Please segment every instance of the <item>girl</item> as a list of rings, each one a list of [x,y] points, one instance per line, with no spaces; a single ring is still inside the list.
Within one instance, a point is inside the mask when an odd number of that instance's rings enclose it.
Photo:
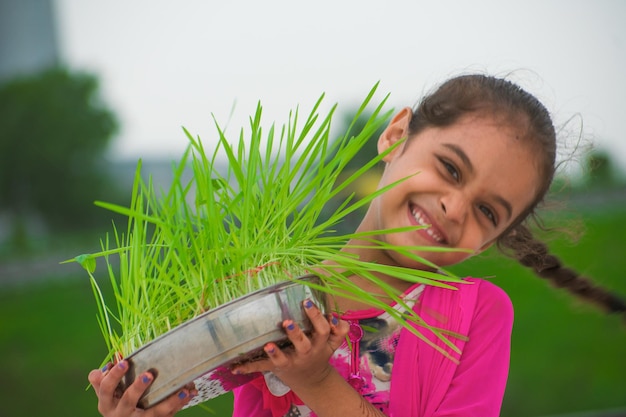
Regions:
[[[561,265],[542,243],[534,240],[527,223],[543,199],[554,177],[556,148],[555,130],[546,108],[532,96],[509,81],[482,75],[464,75],[449,80],[424,99],[415,110],[406,107],[396,114],[378,140],[379,153],[400,141],[404,141],[384,158],[386,165],[379,186],[384,186],[416,173],[372,202],[359,227],[358,231],[375,230],[420,225],[428,227],[417,231],[378,236],[381,241],[405,245],[468,249],[472,252],[424,252],[419,255],[436,265],[449,266],[485,250],[495,243],[541,277],[613,312],[626,312],[624,302]],[[425,328],[418,329],[425,338],[451,353],[452,360],[412,333],[398,326],[385,315],[351,299],[332,300],[342,314],[327,319],[307,300],[304,305],[315,329],[309,338],[293,322],[285,321],[284,328],[294,347],[282,350],[272,343],[263,347],[269,359],[237,366],[233,373],[263,373],[255,380],[235,390],[234,416],[342,416],[420,416],[498,416],[507,379],[513,314],[509,297],[491,282],[469,278],[455,290],[413,284],[388,277],[380,277],[404,294],[405,299],[429,324],[461,336],[452,340],[462,353],[458,356]],[[124,360],[115,366],[90,372],[89,378],[99,398],[99,410],[105,417],[174,415],[196,393],[191,386],[147,411],[136,409],[137,401],[154,377],[142,374],[119,399],[113,392],[127,368]],[[348,249],[364,260],[421,269],[429,269],[399,254],[374,247],[370,242],[350,242]],[[351,279],[368,289],[369,283],[356,275]]]

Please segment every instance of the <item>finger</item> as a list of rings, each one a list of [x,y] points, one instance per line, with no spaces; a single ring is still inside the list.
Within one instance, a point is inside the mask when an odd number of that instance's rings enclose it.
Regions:
[[[267,356],[267,359],[251,361],[234,366],[231,370],[232,373],[236,375],[249,374],[257,372],[274,372],[288,365],[289,360],[286,354],[274,343],[269,342],[263,348]]]
[[[197,390],[195,388],[190,388],[187,386],[173,394],[161,402],[150,409],[151,414],[156,416],[173,415],[184,407],[194,397],[198,394]]]
[[[89,372],[88,377],[89,382],[93,387],[97,394],[99,390],[100,384],[104,376],[107,374],[111,364],[107,363],[102,369],[95,369]]]
[[[345,339],[349,331],[349,323],[344,320],[340,320],[337,316],[333,314],[330,319],[330,325],[331,331],[328,339],[328,343],[332,350],[334,351],[340,347],[345,341]]]
[[[285,367],[289,365],[289,358],[275,343],[269,343],[264,346],[264,350],[267,355],[269,360],[273,366],[271,370],[272,372],[276,372]],[[309,339],[300,331],[305,339]],[[294,329],[298,327],[296,325]]]
[[[132,411],[136,409],[140,399],[143,394],[154,380],[154,376],[150,372],[145,372],[138,376],[132,384],[125,390],[118,403],[118,409],[123,409]]]
[[[305,311],[314,329],[313,334],[313,338],[320,338],[326,340],[331,330],[331,328],[327,319],[322,313],[318,307],[309,299],[306,299],[303,304],[305,308]]]
[[[104,374],[101,378],[99,388],[96,393],[97,393],[99,400],[99,411],[103,414],[108,410],[115,408],[116,405],[115,392],[120,382],[128,369],[128,361],[120,361],[115,365],[111,366],[104,370]]]
[[[287,335],[288,339],[292,342],[294,349],[298,352],[304,353],[310,350],[312,345],[311,341],[297,324],[292,320],[285,320],[283,323],[283,327]],[[265,350],[269,357],[269,354],[266,348]]]

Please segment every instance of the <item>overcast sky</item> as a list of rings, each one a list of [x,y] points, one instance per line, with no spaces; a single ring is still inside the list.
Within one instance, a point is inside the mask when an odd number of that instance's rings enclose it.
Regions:
[[[340,109],[349,109],[361,102],[374,83],[380,80],[379,97],[389,92],[391,108],[415,104],[423,92],[452,75],[472,70],[499,75],[514,73],[513,79],[538,96],[552,112],[557,126],[574,117],[567,130],[570,141],[581,131],[599,147],[609,149],[622,166],[626,168],[626,0],[536,0],[509,2],[498,0],[445,1],[321,0],[305,2],[294,0],[235,1],[189,0],[56,0],[61,57],[73,68],[92,71],[101,77],[103,96],[119,115],[122,129],[114,144],[114,154],[120,158],[177,157],[188,143],[180,126],[184,126],[208,143],[215,137],[211,114],[225,125],[235,103],[235,111],[228,129],[237,132],[261,100],[266,122],[285,123],[289,110],[298,105],[307,110],[321,94],[326,93],[327,108],[338,102]]]

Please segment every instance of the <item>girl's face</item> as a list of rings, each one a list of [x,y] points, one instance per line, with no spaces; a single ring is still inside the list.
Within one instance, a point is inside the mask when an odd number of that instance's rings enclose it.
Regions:
[[[379,186],[385,186],[406,177],[411,176],[374,200],[360,228],[371,230],[421,225],[426,228],[416,231],[389,234],[378,238],[396,245],[411,246],[430,246],[446,248],[467,249],[472,253],[419,251],[419,255],[439,266],[452,265],[488,248],[531,203],[536,195],[539,179],[531,147],[517,138],[514,129],[487,116],[467,115],[451,126],[443,128],[428,128],[403,143],[385,157],[386,167]],[[406,136],[412,110],[406,108],[396,115],[379,139],[379,153]],[[384,252],[378,255],[380,262],[420,268],[424,267],[394,252]]]

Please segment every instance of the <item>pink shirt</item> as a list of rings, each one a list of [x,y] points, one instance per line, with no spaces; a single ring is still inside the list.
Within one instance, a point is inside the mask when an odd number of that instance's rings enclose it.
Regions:
[[[415,312],[430,325],[468,336],[468,340],[453,338],[449,339],[463,352],[458,355],[424,327],[418,327],[419,332],[433,343],[449,352],[456,360],[451,360],[405,328],[401,330],[394,358],[387,413],[392,417],[479,417],[495,417],[499,415],[508,372],[513,311],[509,298],[500,288],[487,281],[469,278],[467,284],[454,284],[459,290],[451,290],[427,285],[414,308]],[[272,410],[283,410],[295,400],[293,395],[275,397],[266,389],[263,377],[253,382],[235,389],[234,417],[273,417]]]

